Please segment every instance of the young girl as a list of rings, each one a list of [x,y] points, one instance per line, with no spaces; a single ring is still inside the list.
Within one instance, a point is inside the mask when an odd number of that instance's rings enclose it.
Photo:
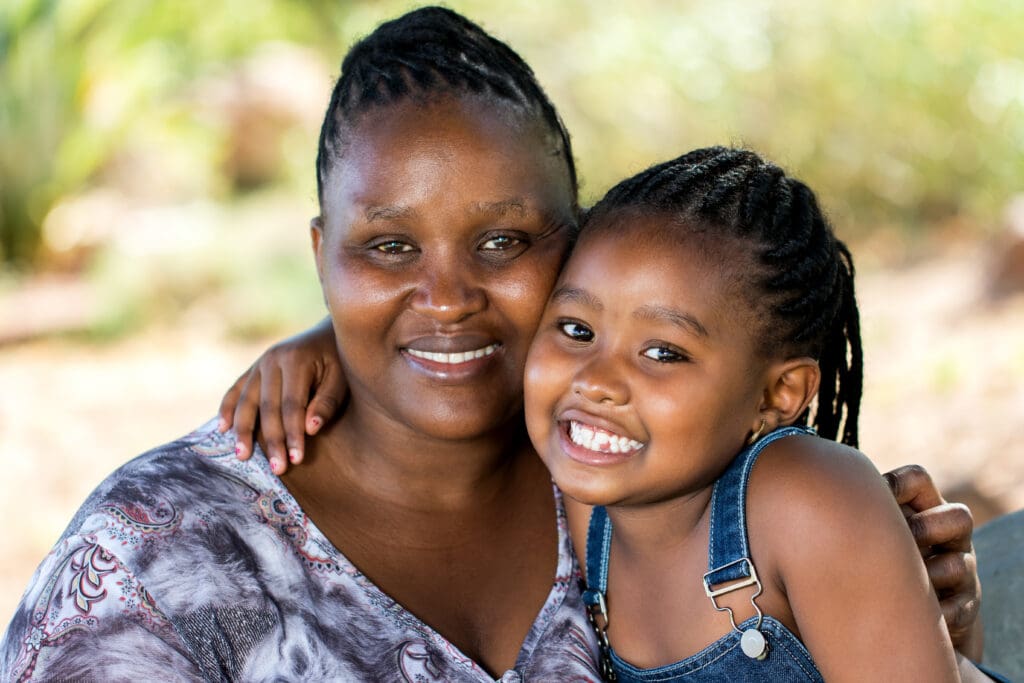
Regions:
[[[958,680],[955,656],[919,555],[898,508],[876,470],[858,451],[824,453],[822,436],[856,447],[861,381],[861,351],[851,257],[823,217],[811,189],[749,151],[709,147],[653,167],[615,186],[593,209],[551,297],[528,357],[525,385],[526,420],[531,439],[561,490],[575,502],[569,513],[578,556],[586,561],[586,600],[601,643],[603,675],[621,681]],[[817,436],[806,426],[811,405]]]

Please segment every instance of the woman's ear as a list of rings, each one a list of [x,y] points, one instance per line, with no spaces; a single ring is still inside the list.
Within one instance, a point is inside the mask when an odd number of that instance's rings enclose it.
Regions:
[[[792,424],[800,417],[817,394],[821,378],[820,368],[817,361],[809,357],[802,357],[779,362],[771,366],[768,377],[769,380],[764,391],[758,417],[764,420],[768,431]]]
[[[319,281],[323,282],[322,258],[321,256],[324,234],[323,219],[320,215],[313,217],[310,221],[310,230],[311,240]]]

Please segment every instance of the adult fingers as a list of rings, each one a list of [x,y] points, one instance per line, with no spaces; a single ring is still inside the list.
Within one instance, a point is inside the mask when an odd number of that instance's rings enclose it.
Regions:
[[[305,431],[310,435],[316,434],[322,426],[335,417],[339,412],[347,394],[347,383],[339,365],[335,363],[328,363],[324,369],[320,383],[316,387],[316,392],[306,409],[305,420]]]
[[[940,505],[945,502],[928,472],[922,466],[913,464],[897,468],[883,475],[897,501],[901,506],[908,507],[915,511],[920,511]]]
[[[941,600],[940,606],[944,620],[947,626],[954,648],[976,661],[981,658],[982,650],[982,643],[980,617],[980,601],[961,594]]]
[[[970,552],[973,529],[973,518],[968,507],[959,503],[944,503],[913,514],[906,519],[918,546],[922,548],[931,548],[932,552],[944,550],[963,552]]]

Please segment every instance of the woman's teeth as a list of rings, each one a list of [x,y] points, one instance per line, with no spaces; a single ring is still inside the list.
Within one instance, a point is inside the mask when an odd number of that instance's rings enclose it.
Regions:
[[[634,440],[592,427],[583,424],[575,421],[570,421],[569,430],[569,437],[572,442],[589,450],[605,453],[627,453],[641,449],[643,444]]]
[[[479,349],[456,353],[444,353],[424,351],[408,348],[405,350],[412,356],[440,363],[449,364],[458,364],[492,355],[497,349],[499,344],[495,343]]]

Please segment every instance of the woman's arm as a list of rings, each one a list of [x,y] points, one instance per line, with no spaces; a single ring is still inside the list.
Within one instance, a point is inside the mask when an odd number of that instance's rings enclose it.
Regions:
[[[307,330],[269,348],[236,381],[223,398],[219,410],[219,429],[223,432],[233,427],[237,436],[236,453],[240,459],[247,459],[252,453],[253,434],[258,420],[262,442],[274,472],[279,475],[287,470],[288,463],[297,464],[303,459],[305,434],[314,435],[339,412],[347,394],[347,384],[340,365],[333,328],[329,316]]]
[[[894,680],[960,681],[953,648],[921,557],[897,504],[877,471],[863,454],[830,442],[813,438],[792,438],[775,444],[753,471],[749,496],[751,515],[771,522],[758,524],[767,541],[768,553],[802,639],[827,681]],[[759,541],[751,532],[756,553]]]
[[[968,508],[962,504],[945,502],[925,468],[915,465],[908,465],[889,472],[884,476],[904,515],[927,567],[928,575],[939,598],[941,608],[955,648],[970,659],[981,662],[983,641],[982,623],[980,617],[981,589],[972,542],[973,519]]]

